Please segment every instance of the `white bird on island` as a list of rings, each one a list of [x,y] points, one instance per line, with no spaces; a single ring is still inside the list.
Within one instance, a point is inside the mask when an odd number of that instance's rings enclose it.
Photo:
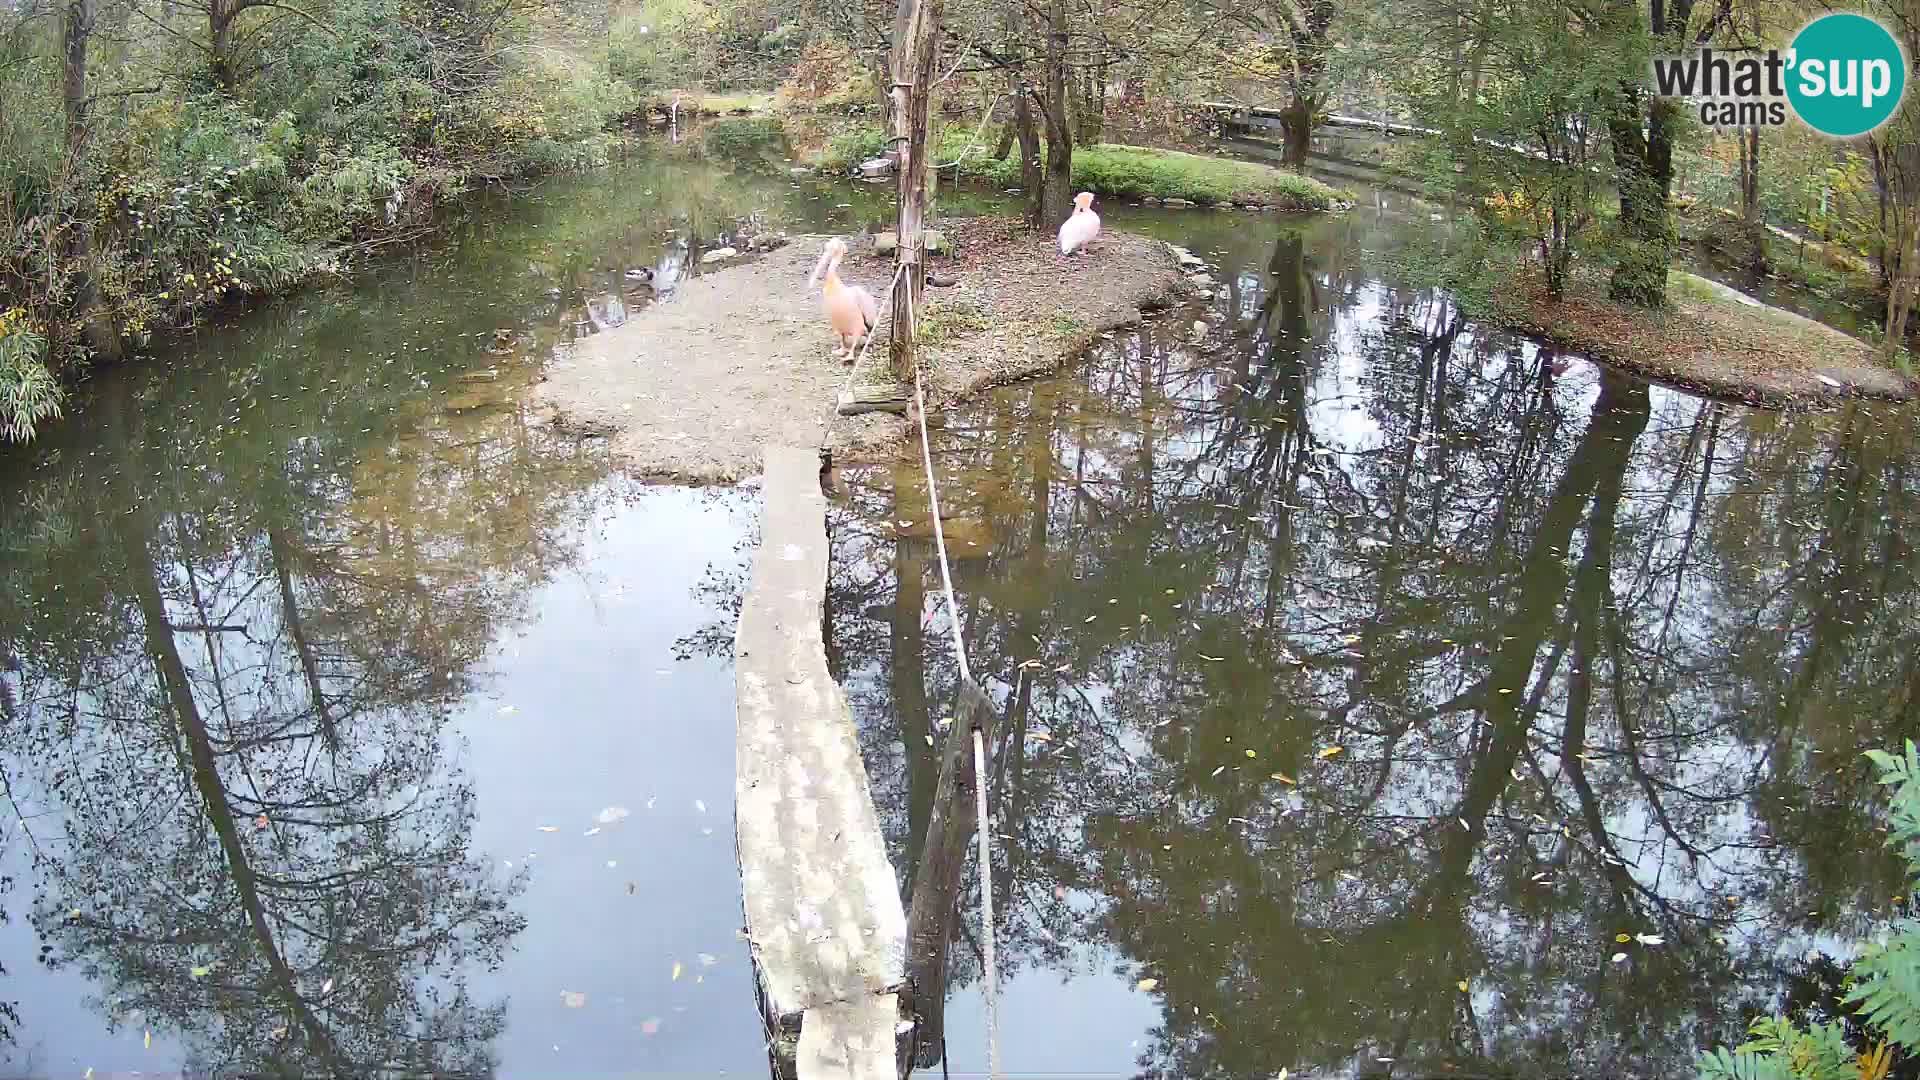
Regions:
[[[821,257],[809,278],[809,288],[824,279],[822,293],[824,310],[850,363],[858,343],[869,335],[877,320],[878,306],[873,296],[863,287],[845,285],[837,274],[838,265],[848,252],[847,245],[839,239],[831,239],[826,244]]]
[[[1090,207],[1095,196],[1090,192],[1082,192],[1075,197],[1075,211],[1060,227],[1058,234],[1059,247],[1062,254],[1069,256],[1077,252],[1085,252],[1099,233],[1101,223],[1099,217]]]

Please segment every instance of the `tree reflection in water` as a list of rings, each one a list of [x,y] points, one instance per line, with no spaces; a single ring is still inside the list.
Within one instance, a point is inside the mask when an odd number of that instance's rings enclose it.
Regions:
[[[1006,714],[996,755],[996,910],[1003,968],[1078,968],[1119,957],[1126,980],[1150,974],[1163,1016],[1137,1062],[1143,1075],[1267,1077],[1284,1065],[1503,1075],[1685,1075],[1696,1047],[1736,1034],[1823,932],[1861,934],[1904,886],[1873,831],[1880,811],[1858,753],[1913,734],[1920,711],[1920,599],[1908,537],[1920,534],[1910,480],[1913,415],[1865,403],[1818,415],[1753,413],[1626,380],[1471,324],[1438,293],[1389,286],[1357,271],[1359,234],[1337,221],[1280,233],[1261,264],[1228,273],[1226,346],[1196,351],[1180,317],[1110,341],[1073,378],[1013,388],[953,418],[941,440],[941,503],[978,541],[955,565],[971,658]],[[855,475],[837,519],[832,620],[884,819],[910,875],[934,782],[933,717],[949,712],[955,676],[923,540],[895,538],[892,522],[925,518],[924,487],[907,466]],[[972,930],[956,945],[955,980],[978,976]]]
[[[514,406],[421,420],[405,452],[368,455],[356,432],[368,418],[348,415],[285,448],[269,423],[241,433],[195,411],[155,427],[145,418],[161,412],[124,382],[108,389],[97,407],[112,433],[94,454],[53,455],[9,528],[0,652],[14,661],[4,703],[5,769],[20,801],[55,808],[26,831],[37,883],[30,915],[47,949],[41,962],[83,972],[109,1020],[177,1040],[196,1074],[292,1076],[491,1075],[507,1004],[468,993],[468,975],[496,966],[526,922],[513,903],[524,883],[470,849],[475,801],[449,721],[497,633],[523,615],[528,592],[572,560],[573,524],[605,462],[550,435]],[[361,387],[344,408],[382,409],[378,387]]]

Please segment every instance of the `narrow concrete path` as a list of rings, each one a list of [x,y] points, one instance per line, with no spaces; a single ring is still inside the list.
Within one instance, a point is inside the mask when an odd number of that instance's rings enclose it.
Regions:
[[[904,981],[905,918],[844,693],[828,672],[822,633],[828,549],[817,447],[771,447],[764,453],[764,526],[736,636],[736,831],[747,924],[777,1066],[802,1080],[894,1078],[897,992]]]

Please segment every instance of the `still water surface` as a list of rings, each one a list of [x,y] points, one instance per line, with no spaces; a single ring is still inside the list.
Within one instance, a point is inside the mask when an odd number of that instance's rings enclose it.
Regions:
[[[1391,269],[1407,240],[1442,228],[1428,207],[1385,193],[1334,219],[1109,209],[1109,221],[1188,245],[1219,264],[1225,296],[1106,341],[1070,375],[1007,389],[951,415],[937,447],[971,661],[1004,711],[993,789],[1005,1060],[1020,1075],[1681,1075],[1696,1045],[1734,1033],[1747,1010],[1806,994],[1903,892],[1858,751],[1913,734],[1920,707],[1911,413],[1873,404],[1792,417],[1700,402],[1477,327]],[[72,420],[2,466],[0,822],[0,1076],[407,1072],[555,1076],[759,1073],[765,1066],[743,942],[731,833],[731,632],[755,536],[757,493],[640,486],[616,476],[598,443],[562,437],[524,402],[544,357],[654,301],[624,271],[697,272],[699,252],[747,225],[850,232],[886,216],[875,192],[664,156],[563,183],[464,225],[455,244],[258,314],[161,363],[103,376]],[[955,686],[930,547],[893,524],[926,516],[917,461],[838,476],[828,630],[903,879],[931,808],[933,737]],[[959,941],[947,1043],[956,1072],[984,1065],[973,927]]]

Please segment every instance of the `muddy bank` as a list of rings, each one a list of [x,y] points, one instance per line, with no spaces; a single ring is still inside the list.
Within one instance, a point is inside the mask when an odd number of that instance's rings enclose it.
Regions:
[[[1888,368],[1872,345],[1801,315],[1762,304],[1727,286],[1676,269],[1670,276],[1670,310],[1653,312],[1625,307],[1594,295],[1573,295],[1551,302],[1537,282],[1528,283],[1526,296],[1505,322],[1638,375],[1712,397],[1772,407],[1820,403],[1849,395],[1903,401],[1920,395],[1920,385],[1906,375]]]
[[[727,482],[758,473],[764,445],[824,446],[843,462],[891,455],[907,434],[905,419],[889,414],[840,417],[835,408],[852,370],[833,357],[833,337],[807,278],[827,237],[803,236],[775,253],[688,281],[671,302],[651,307],[619,328],[584,339],[566,358],[551,363],[536,396],[568,428],[607,436],[620,461],[635,475],[680,481]],[[1052,372],[1084,350],[1098,334],[1134,322],[1187,287],[1171,249],[1156,240],[1108,231],[1087,257],[1062,258],[1049,237],[996,218],[942,223],[956,254],[932,260],[932,273],[953,284],[928,289],[928,310],[922,319],[930,407],[999,383]],[[883,298],[892,271],[891,256],[876,255],[869,239],[856,237],[840,275]],[[884,304],[872,351],[884,357],[890,323]]]

